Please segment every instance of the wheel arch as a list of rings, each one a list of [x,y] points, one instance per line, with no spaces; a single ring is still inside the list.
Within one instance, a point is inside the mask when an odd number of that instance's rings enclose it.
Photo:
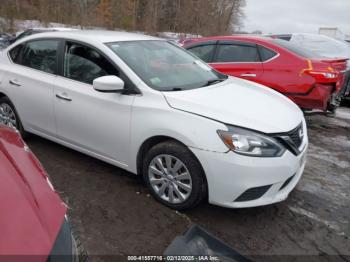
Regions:
[[[184,146],[186,146],[185,144],[176,139],[169,136],[158,135],[156,136],[150,137],[143,142],[140,147],[137,154],[136,165],[137,169],[137,173],[139,176],[142,172],[142,166],[144,158],[147,152],[154,146],[161,143],[168,141],[172,141],[180,144]]]
[[[27,137],[27,134],[23,126],[21,117],[18,112],[16,107],[12,99],[7,95],[3,92],[0,91],[0,99],[3,98],[4,98],[8,99],[11,104],[12,104],[14,111],[16,115],[17,120],[19,125],[19,131],[21,132],[21,136],[24,138]]]
[[[137,154],[136,165],[137,171],[137,175],[142,175],[142,166],[144,158],[147,152],[153,147],[158,144],[165,142],[174,142],[179,144],[187,148],[189,147],[180,141],[179,140],[169,136],[158,135],[149,138],[144,141],[140,147]],[[208,187],[208,183],[204,169],[201,162],[199,160],[194,153],[190,150],[189,151],[199,164],[201,168],[205,181],[207,189]]]
[[[0,92],[0,98],[7,97],[9,97],[7,95],[2,92]]]

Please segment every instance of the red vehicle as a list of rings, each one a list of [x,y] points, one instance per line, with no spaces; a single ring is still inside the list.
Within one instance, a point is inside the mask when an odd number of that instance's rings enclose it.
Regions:
[[[25,261],[34,262],[48,261],[52,262],[57,261],[77,261],[76,249],[75,242],[71,233],[70,227],[65,217],[67,208],[53,188],[44,170],[41,165],[22,140],[17,132],[0,124],[0,173],[1,177],[0,190],[0,255],[1,261]]]
[[[325,58],[296,46],[284,40],[252,36],[225,36],[223,37],[212,37],[183,40],[182,45],[191,52],[212,66],[212,67],[225,74],[253,81],[269,87],[287,96],[302,108],[306,110],[317,109],[334,111],[339,105],[341,99],[340,94],[344,79],[343,72],[346,68],[346,59],[333,59]]]

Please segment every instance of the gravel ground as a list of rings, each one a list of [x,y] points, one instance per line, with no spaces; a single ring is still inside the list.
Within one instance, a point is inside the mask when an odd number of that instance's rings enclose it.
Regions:
[[[204,203],[195,209],[184,213],[178,213],[163,206],[151,198],[141,179],[122,170],[38,137],[32,135],[27,141],[50,175],[54,185],[70,208],[69,213],[73,223],[92,261],[118,261],[112,255],[160,255],[176,236],[183,233],[195,222],[226,242],[239,252],[257,261],[297,261],[350,261],[350,226],[349,222],[350,212],[350,108],[340,108],[335,117],[313,114],[306,115],[309,131],[310,145],[307,166],[303,177],[297,187],[286,201],[275,205],[256,208],[231,210],[213,206]]]

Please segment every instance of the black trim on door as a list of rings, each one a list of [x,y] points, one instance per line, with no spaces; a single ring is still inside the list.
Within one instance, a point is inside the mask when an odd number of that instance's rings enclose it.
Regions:
[[[220,44],[223,45],[238,45],[249,46],[254,47],[257,45],[254,43],[246,42],[238,40],[219,40],[218,42],[219,46]]]
[[[61,39],[58,48],[58,58],[57,75],[62,76],[64,71],[63,70],[64,64],[64,60],[65,44],[65,40]]]

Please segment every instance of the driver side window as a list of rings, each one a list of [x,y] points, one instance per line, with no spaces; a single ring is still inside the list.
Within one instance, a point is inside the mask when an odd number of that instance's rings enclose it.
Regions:
[[[88,84],[92,84],[95,79],[103,76],[112,75],[119,76],[119,72],[106,58],[93,48],[76,43],[68,42],[65,49],[64,68],[64,76],[70,79],[82,82]]]

